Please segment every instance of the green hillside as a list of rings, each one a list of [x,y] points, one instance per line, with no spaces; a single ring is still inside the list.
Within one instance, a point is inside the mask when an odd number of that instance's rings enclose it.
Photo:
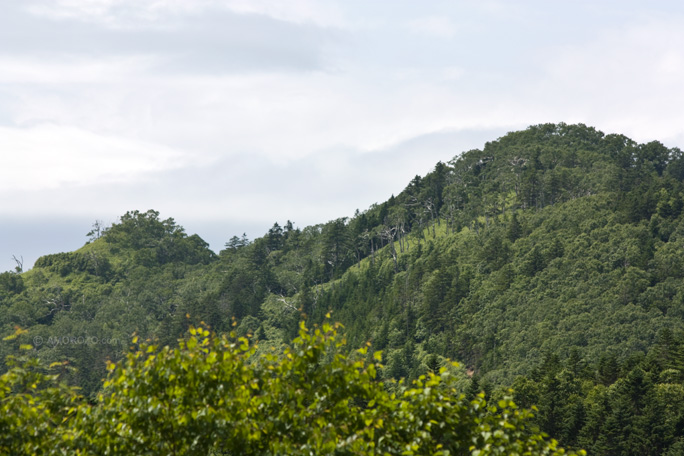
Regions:
[[[0,329],[3,336],[13,334],[17,326],[29,331],[20,337],[46,362],[68,360],[71,367],[62,374],[91,398],[100,390],[106,361],[123,359],[133,333],[172,347],[191,325],[206,324],[219,333],[250,335],[262,351],[281,350],[296,336],[301,318],[310,326],[323,324],[326,313],[343,324],[350,348],[370,343],[373,350],[382,350],[381,379],[414,379],[440,369],[448,358],[462,363],[458,375],[467,395],[483,389],[488,397],[498,399],[513,385],[516,401],[525,406],[538,405],[537,424],[567,447],[584,447],[592,454],[680,454],[684,447],[684,159],[680,150],[654,142],[640,145],[622,135],[606,134],[585,125],[543,124],[510,134],[440,164],[424,177],[416,176],[401,193],[352,216],[304,228],[277,223],[260,239],[233,236],[217,256],[198,235],[189,235],[171,219],[161,220],[157,211],[129,212],[109,228],[92,231],[91,240],[78,251],[43,256],[29,272],[0,274]],[[17,354],[17,344],[0,344],[0,355]]]

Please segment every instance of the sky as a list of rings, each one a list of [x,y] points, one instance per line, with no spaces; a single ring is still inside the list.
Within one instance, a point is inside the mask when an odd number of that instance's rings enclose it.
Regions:
[[[584,123],[607,133],[621,133],[641,143],[657,139],[667,146],[684,148],[684,3],[677,1],[537,1],[197,0],[0,0],[0,271],[15,269],[15,256],[27,270],[40,255],[79,249],[96,219],[110,225],[127,211],[155,209],[206,240],[216,252],[234,235],[262,236],[275,222],[307,226],[354,214],[399,193],[415,175],[425,175],[435,164],[530,125],[549,122]]]

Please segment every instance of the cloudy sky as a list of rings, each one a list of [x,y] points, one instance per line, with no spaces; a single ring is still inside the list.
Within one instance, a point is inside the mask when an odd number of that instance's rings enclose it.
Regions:
[[[126,210],[154,208],[208,241],[217,252],[232,235],[260,236],[275,222],[291,220],[300,227],[355,213],[402,190],[413,176],[429,172],[435,165],[513,130],[544,122],[587,123],[607,133],[622,133],[640,142],[658,139],[669,147],[684,147],[684,4],[679,1],[540,1],[181,0],[0,0],[0,270],[12,269],[14,254],[29,268],[39,255],[80,248],[93,221],[115,222]]]

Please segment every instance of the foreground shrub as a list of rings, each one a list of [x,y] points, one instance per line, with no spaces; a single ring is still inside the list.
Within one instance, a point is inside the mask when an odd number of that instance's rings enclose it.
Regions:
[[[443,369],[406,386],[400,383],[390,388],[375,380],[380,354],[376,352],[369,363],[366,347],[347,357],[341,348],[344,343],[335,326],[326,324],[312,332],[302,324],[297,338],[285,352],[258,356],[246,338],[214,335],[204,328],[192,328],[178,348],[158,347],[147,342],[139,343],[120,363],[108,365],[110,373],[96,401],[88,402],[73,389],[60,384],[58,375],[43,372],[35,360],[10,360],[10,370],[0,377],[0,450],[1,454],[160,455],[321,455],[325,454],[486,455],[545,455],[566,454],[557,444],[529,427],[530,411],[519,410],[509,398],[489,406],[481,395],[470,401],[456,391],[455,378]],[[63,368],[62,363],[50,367]]]

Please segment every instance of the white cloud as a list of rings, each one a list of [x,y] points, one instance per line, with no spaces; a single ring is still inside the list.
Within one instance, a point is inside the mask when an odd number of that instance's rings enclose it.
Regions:
[[[62,57],[58,59],[50,59],[21,56],[0,56],[0,84],[39,84],[46,85],[108,83],[126,83],[141,77],[159,60],[149,56],[107,56],[98,58],[86,57]]]
[[[292,0],[285,2],[278,0],[224,0],[215,2],[235,12],[245,13],[264,14],[275,18],[281,20],[298,23],[312,22],[319,25],[340,27],[345,25],[345,21],[341,8],[334,2],[323,0]]]
[[[442,80],[447,81],[456,81],[460,79],[464,76],[465,72],[463,68],[455,66],[451,66],[444,68],[441,72],[441,76]]]
[[[669,18],[651,19],[638,24],[613,28],[605,31],[594,40],[581,46],[573,45],[552,49],[551,57],[544,63],[545,72],[537,77],[536,104],[556,111],[556,116],[574,117],[612,131],[624,133],[638,141],[675,138],[681,134],[684,123],[684,112],[680,109],[684,102],[684,93],[681,89],[684,78],[684,29],[681,25],[681,18]]]
[[[150,24],[170,17],[201,13],[208,10],[224,10],[244,14],[254,14],[265,15],[279,20],[296,23],[312,23],[322,26],[342,26],[345,22],[341,10],[334,2],[319,0],[290,0],[286,2],[278,0],[48,0],[37,0],[27,6],[30,12],[55,19],[73,19],[98,23],[113,27]]]
[[[429,17],[424,17],[415,19],[409,22],[409,29],[416,33],[423,34],[430,36],[441,38],[450,38],[454,37],[457,31],[456,27],[448,17],[438,16],[431,16]]]
[[[193,156],[218,157],[247,153],[283,163],[337,147],[347,147],[363,151],[382,149],[419,135],[457,126],[461,128],[488,126],[493,122],[487,98],[461,95],[453,87],[421,81],[423,74],[417,74],[408,80],[387,78],[385,74],[354,73],[332,74],[318,72],[305,74],[206,76],[163,76],[151,74],[133,78],[123,84],[105,82],[62,91],[32,86],[13,89],[13,94],[19,99],[14,103],[13,118],[18,125],[31,125],[48,120],[62,125],[75,125],[103,135],[133,137],[152,144],[164,144],[180,150],[192,150]]]
[[[684,73],[684,51],[680,48],[676,49],[672,49],[666,50],[658,57],[656,78],[662,83],[667,84],[681,84]]]
[[[110,137],[99,135],[73,127],[52,125],[47,124],[24,129],[0,127],[0,149],[3,155],[3,165],[0,169],[0,192],[35,191],[52,191],[64,186],[91,186],[97,184],[135,181],[145,174],[154,173],[179,167],[187,163],[187,156],[168,148],[119,137]]]

